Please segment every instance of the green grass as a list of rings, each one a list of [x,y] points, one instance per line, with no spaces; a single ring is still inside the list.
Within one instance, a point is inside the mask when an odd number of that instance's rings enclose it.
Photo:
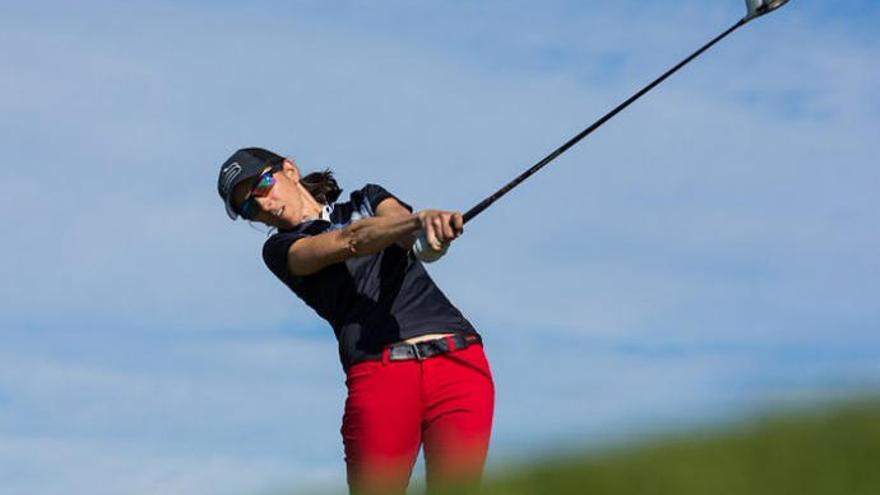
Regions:
[[[664,435],[586,454],[562,454],[509,467],[505,470],[490,473],[479,490],[456,488],[446,493],[458,495],[705,495],[880,495],[880,397],[780,412],[733,426]],[[420,493],[419,489],[411,489],[409,493]]]
[[[493,495],[564,494],[628,495],[635,494],[679,495],[698,494],[727,495],[791,494],[880,495],[880,399],[770,417],[718,433],[683,434],[618,448],[602,453],[560,458],[517,467],[488,477],[481,490],[467,492]]]

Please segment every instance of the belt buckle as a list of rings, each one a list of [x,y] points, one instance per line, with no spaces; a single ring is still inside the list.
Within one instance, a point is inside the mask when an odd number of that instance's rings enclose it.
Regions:
[[[420,361],[424,361],[426,358],[421,353],[418,346],[418,342],[411,344],[413,349],[413,350],[416,360]]]

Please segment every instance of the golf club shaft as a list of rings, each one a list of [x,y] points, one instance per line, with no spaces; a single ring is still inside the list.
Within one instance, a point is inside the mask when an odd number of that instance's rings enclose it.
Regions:
[[[569,140],[502,188],[463,214],[464,222],[467,222],[476,216],[515,187],[583,139],[642,96],[721,40],[746,23],[747,19],[742,19],[731,27],[662,75],[651,83],[609,112],[594,123]]]

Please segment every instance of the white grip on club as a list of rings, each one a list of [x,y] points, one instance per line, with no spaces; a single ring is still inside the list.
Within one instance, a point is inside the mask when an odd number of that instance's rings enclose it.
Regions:
[[[415,241],[412,248],[414,254],[421,262],[429,263],[433,262],[441,258],[446,252],[448,248],[448,244],[445,244],[441,250],[434,250],[428,241],[424,230],[422,230]]]

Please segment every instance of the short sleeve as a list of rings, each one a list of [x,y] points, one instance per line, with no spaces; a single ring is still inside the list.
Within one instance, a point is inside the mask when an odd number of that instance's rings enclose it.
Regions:
[[[263,246],[263,259],[268,268],[283,282],[290,287],[297,282],[300,278],[293,275],[288,268],[288,254],[291,246],[298,240],[307,236],[307,234],[300,232],[279,232],[267,239]]]
[[[361,190],[370,205],[371,209],[375,212],[379,204],[386,199],[393,198],[397,200],[403,207],[412,212],[413,208],[408,204],[404,202],[381,186],[374,184],[368,184]]]

